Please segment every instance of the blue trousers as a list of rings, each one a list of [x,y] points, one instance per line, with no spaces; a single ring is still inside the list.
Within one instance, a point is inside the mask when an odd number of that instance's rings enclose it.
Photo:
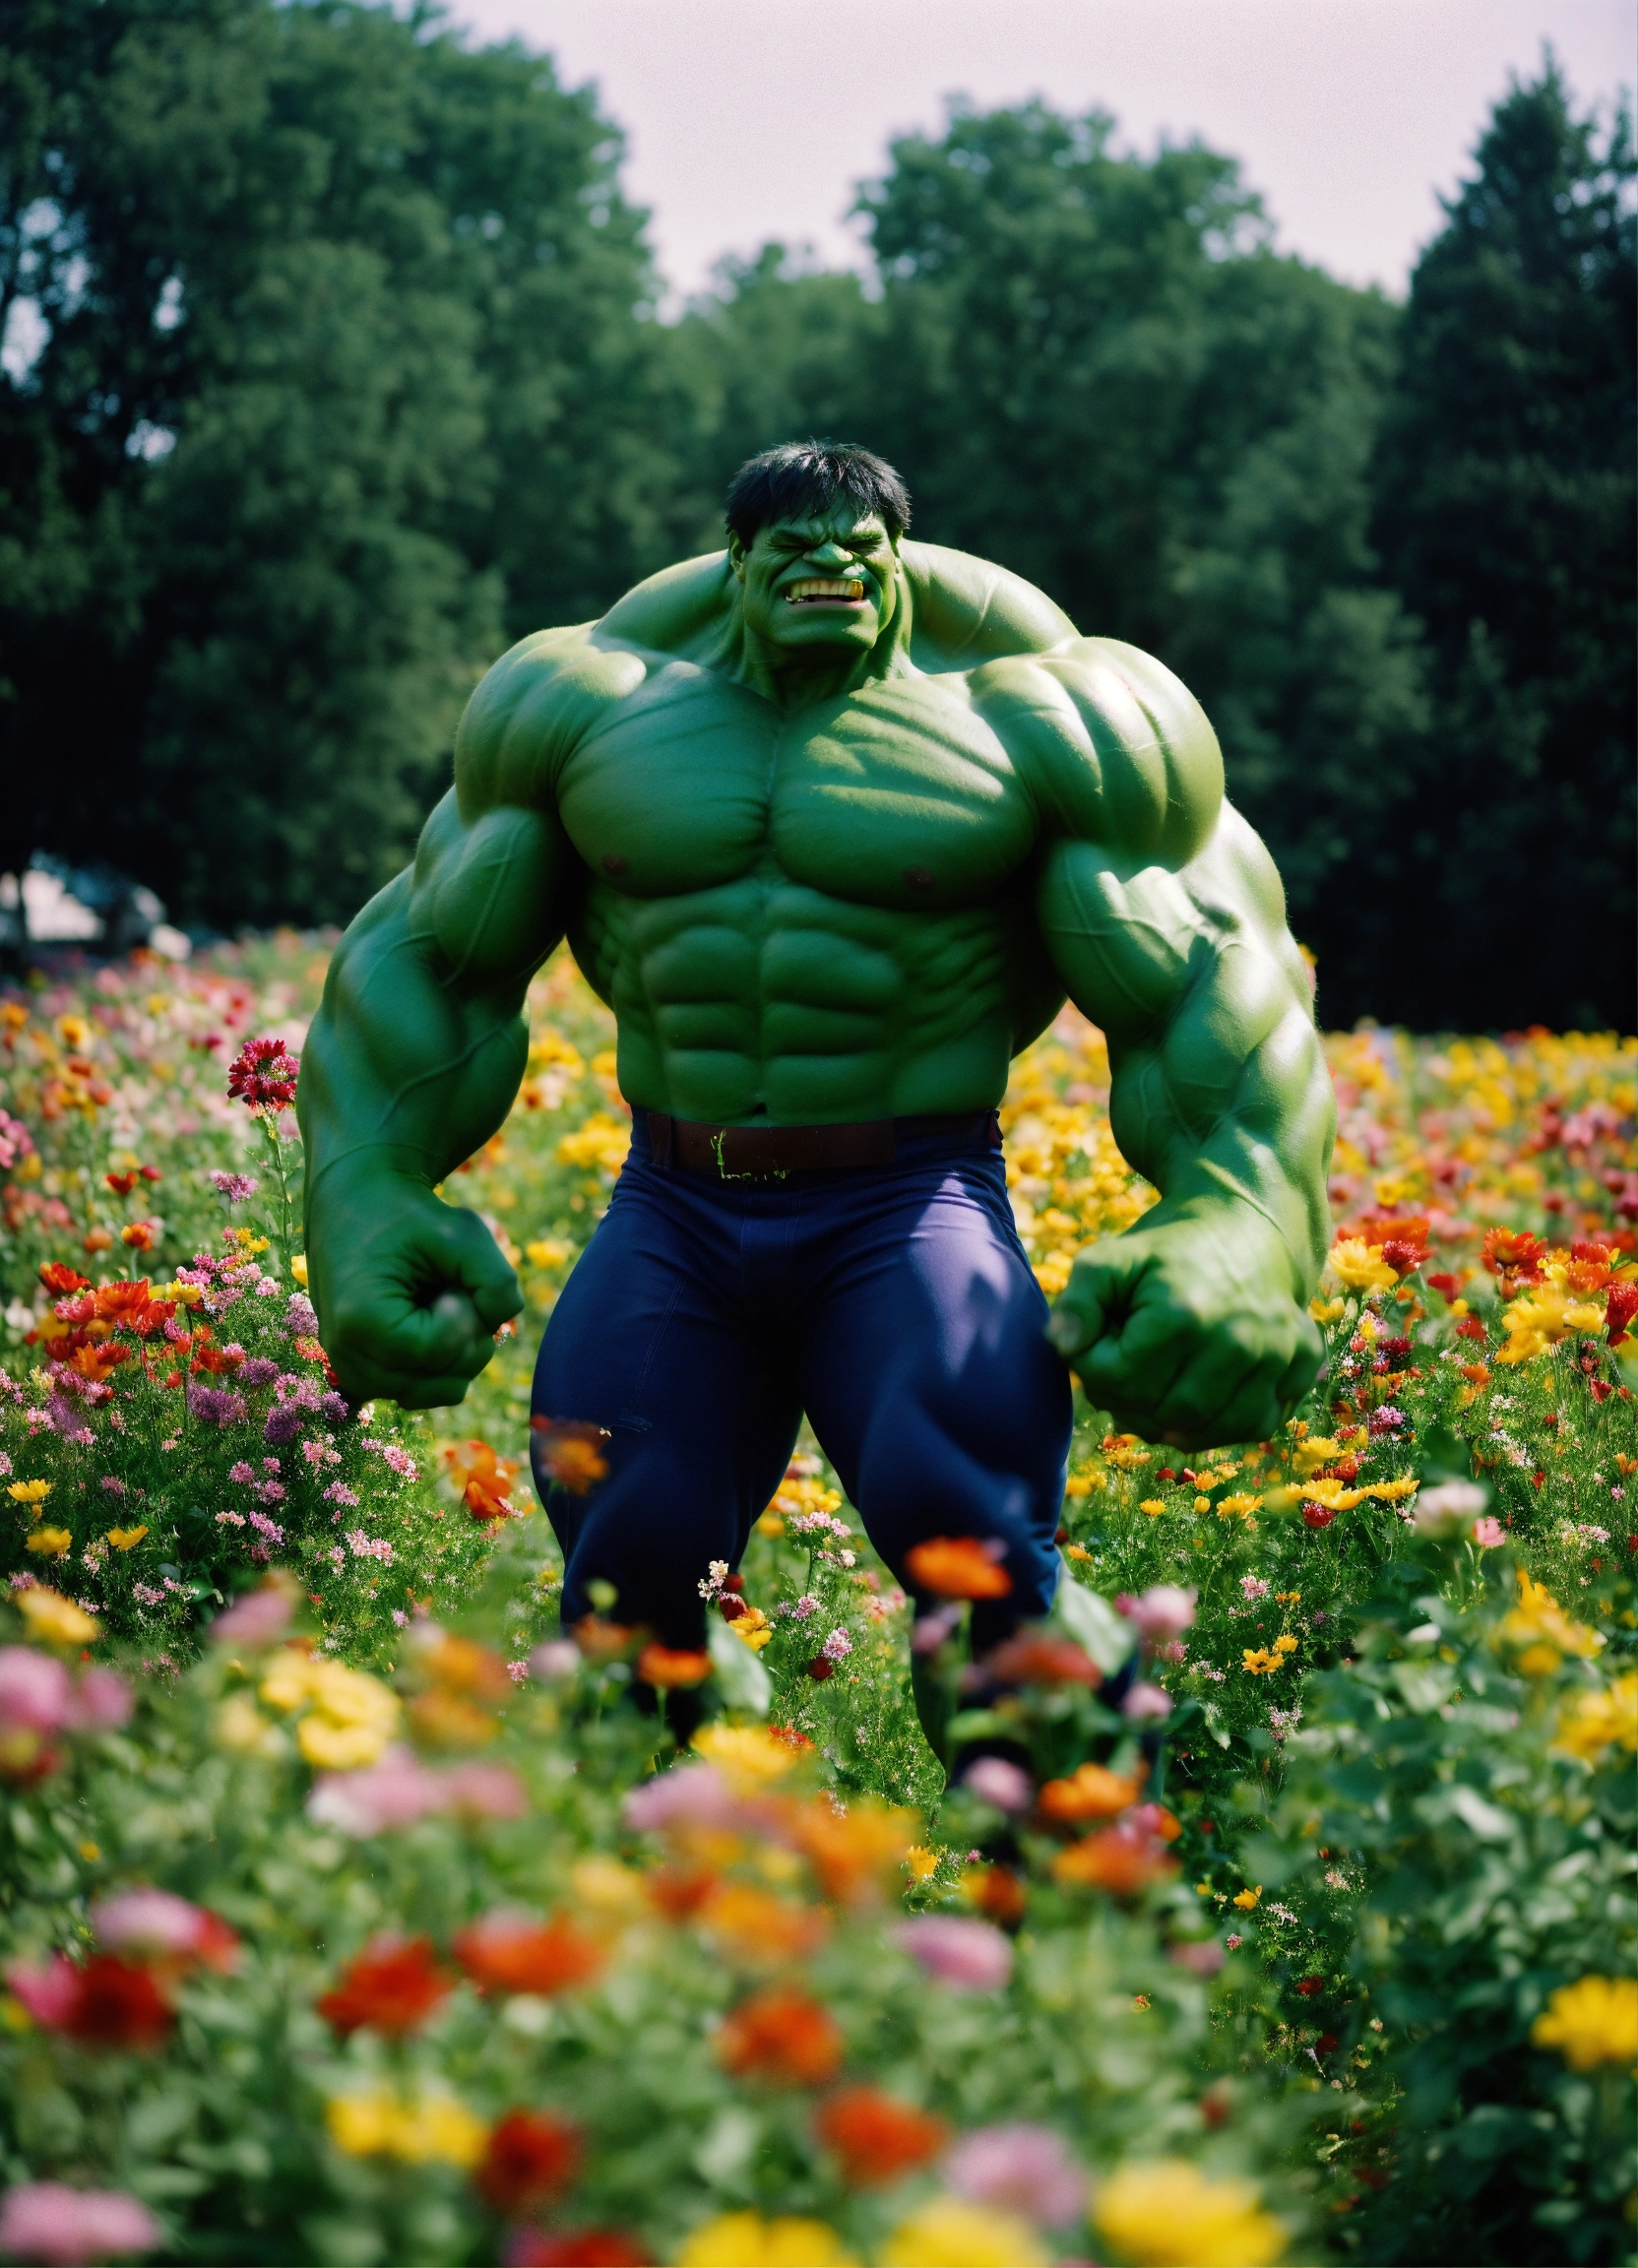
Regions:
[[[702,1645],[705,1616],[697,1586],[713,1558],[737,1565],[753,1525],[784,1477],[804,1412],[878,1552],[914,1597],[905,1555],[918,1542],[941,1534],[999,1540],[1013,1592],[975,1608],[974,1644],[980,1652],[1050,1606],[1072,1409],[1068,1373],[1043,1335],[1048,1312],[1014,1228],[997,1137],[900,1122],[893,1165],[789,1175],[784,1183],[730,1183],[656,1163],[644,1114],[636,1113],[632,1150],[605,1213],[554,1308],[536,1362],[534,1412],[607,1427],[608,1477],[583,1497],[535,1477],[565,1556],[564,1624],[590,1611],[586,1583],[600,1576],[617,1590],[616,1619],[648,1625],[670,1646]]]

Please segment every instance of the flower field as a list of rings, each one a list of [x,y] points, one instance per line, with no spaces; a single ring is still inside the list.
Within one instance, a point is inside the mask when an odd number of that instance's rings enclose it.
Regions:
[[[742,1568],[698,1570],[715,1610],[708,1654],[673,1654],[621,1625],[615,1597],[569,1637],[557,1629],[558,1553],[528,1486],[529,1374],[540,1328],[611,1190],[627,1144],[607,1016],[561,958],[536,982],[527,1079],[508,1124],[444,1191],[481,1214],[521,1272],[528,1307],[462,1408],[425,1417],[348,1405],[332,1379],[306,1292],[290,1081],[327,960],[322,943],[285,935],[176,970],[141,961],[0,999],[1,1882],[0,2254],[24,2260],[962,2264],[1625,2261],[1632,2256],[1638,1520],[1638,1041],[1539,1033],[1436,1043],[1366,1030],[1328,1042],[1340,1108],[1322,1382],[1279,1438],[1184,1459],[1080,1414],[1062,1521],[1066,1577],[1053,1619],[976,1668],[963,1659],[966,1603],[1005,1575],[951,1538],[914,1570],[946,1603],[916,1636],[960,1739],[995,1747],[949,1789],[910,1707],[908,1608],[809,1441],[760,1522]],[[1019,1231],[1048,1292],[1088,1240],[1136,1220],[1150,1197],[1111,1146],[1101,1038],[1070,1013],[1018,1062],[1003,1114]],[[562,1428],[545,1449],[566,1485],[597,1486],[597,1439]],[[706,1713],[680,1745],[665,1714],[680,1686]]]

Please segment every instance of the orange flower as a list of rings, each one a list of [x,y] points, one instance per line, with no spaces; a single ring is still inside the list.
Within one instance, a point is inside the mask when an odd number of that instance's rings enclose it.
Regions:
[[[728,1950],[749,1962],[776,1965],[803,1958],[816,1950],[829,1931],[828,1918],[821,1911],[794,1905],[749,1884],[729,1883],[721,1887],[703,1908],[700,1918],[705,1928]]]
[[[929,1539],[908,1551],[905,1564],[913,1581],[921,1588],[947,1598],[976,1600],[1006,1597],[1013,1590],[1010,1576],[997,1563],[998,1549],[972,1536],[955,1538],[942,1537]]]
[[[495,2210],[510,2213],[536,2208],[566,2187],[580,2169],[581,2141],[578,2129],[548,2113],[518,2108],[503,2114],[490,2132],[483,2158],[472,2176],[475,2187]]]
[[[1180,1869],[1166,1854],[1166,1843],[1175,1838],[1177,1823],[1168,1812],[1164,1814],[1166,1825],[1160,1833],[1145,1832],[1141,1822],[1131,1819],[1089,1837],[1059,1853],[1051,1864],[1054,1878],[1066,1886],[1102,1889],[1117,1895],[1134,1895],[1155,1881],[1173,1878]],[[1145,1810],[1160,1811],[1160,1806],[1145,1806]]]
[[[897,1886],[896,1878],[920,1824],[915,1811],[891,1809],[874,1798],[861,1798],[843,1811],[824,1796],[790,1812],[788,1823],[792,1839],[806,1856],[826,1895],[839,1903],[853,1904]]]
[[[1136,1801],[1140,1790],[1137,1780],[1118,1775],[1095,1763],[1084,1763],[1071,1776],[1046,1783],[1040,1792],[1039,1806],[1043,1816],[1057,1824],[1074,1825],[1092,1820],[1112,1818]]]
[[[112,1341],[96,1346],[82,1346],[71,1357],[71,1367],[89,1381],[101,1383],[114,1368],[130,1358],[131,1349]]]
[[[578,1495],[586,1493],[608,1473],[602,1446],[610,1437],[607,1429],[582,1421],[560,1420],[536,1415],[531,1419],[536,1464],[552,1484]]]
[[[635,1628],[608,1621],[600,1616],[588,1614],[573,1626],[570,1634],[583,1656],[589,1661],[602,1662],[615,1660],[630,1652],[639,1635]]]
[[[644,1646],[637,1659],[636,1671],[638,1678],[658,1688],[693,1687],[701,1683],[711,1674],[712,1666],[710,1654],[703,1650],[670,1649],[656,1641]]]
[[[430,1745],[447,1748],[480,1746],[495,1737],[500,1728],[495,1718],[473,1701],[443,1686],[436,1686],[414,1698],[409,1712],[416,1733]]]
[[[840,2161],[843,2177],[850,2186],[863,2187],[887,2184],[935,2156],[945,2147],[950,2131],[945,2121],[902,2103],[872,2087],[861,2085],[844,2089],[820,2106],[813,2120],[817,2137]]]
[[[407,1940],[384,1935],[373,1939],[346,1968],[337,1985],[317,2002],[318,2011],[344,2036],[365,2027],[388,2035],[404,2035],[418,2028],[453,1987],[453,1979],[437,1965],[431,1940],[423,1936]]]
[[[430,1679],[450,1689],[493,1704],[505,1700],[514,1689],[503,1659],[492,1650],[467,1639],[445,1635],[431,1647],[416,1654],[417,1665]]]
[[[150,1223],[143,1221],[124,1227],[120,1232],[121,1241],[128,1247],[142,1251],[151,1250],[156,1240],[154,1228]]]
[[[542,1924],[527,1917],[497,1912],[482,1918],[453,1940],[456,1956],[469,1978],[485,1993],[552,1994],[593,1980],[604,1966],[605,1951],[565,1917],[555,1917]]]
[[[649,1900],[667,1921],[678,1923],[688,1921],[704,1906],[718,1886],[719,1876],[711,1868],[661,1866],[644,1876],[643,1888]]]
[[[480,1523],[502,1519],[514,1510],[508,1499],[519,1469],[515,1462],[500,1460],[493,1449],[480,1439],[472,1439],[462,1445],[446,1448],[443,1455],[471,1515]]]
[[[1003,1926],[1012,1926],[1022,1922],[1027,1908],[1026,1892],[1019,1876],[1011,1867],[998,1864],[968,1867],[962,1875],[961,1886],[964,1896],[991,1921]]]
[[[1086,1651],[1074,1642],[1040,1633],[1022,1633],[1003,1644],[988,1657],[985,1667],[1004,1685],[1049,1685],[1069,1683],[1097,1688],[1102,1675]]]
[[[844,2040],[836,2021],[823,2006],[797,1987],[774,1986],[751,1994],[725,2017],[717,2035],[717,2054],[726,2070],[735,2076],[759,2079],[770,2085],[797,2087],[821,2086],[834,2077],[843,2059]]]

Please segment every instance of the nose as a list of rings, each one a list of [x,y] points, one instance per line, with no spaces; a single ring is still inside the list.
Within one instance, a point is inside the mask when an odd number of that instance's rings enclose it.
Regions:
[[[833,571],[852,567],[851,556],[837,539],[831,536],[805,553],[805,559],[815,567]]]

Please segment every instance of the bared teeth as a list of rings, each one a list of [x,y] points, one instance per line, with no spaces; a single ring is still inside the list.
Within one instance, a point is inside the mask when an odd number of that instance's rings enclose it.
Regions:
[[[864,585],[861,579],[829,579],[812,578],[802,580],[788,593],[788,602],[795,604],[807,602],[856,602],[864,598]]]

